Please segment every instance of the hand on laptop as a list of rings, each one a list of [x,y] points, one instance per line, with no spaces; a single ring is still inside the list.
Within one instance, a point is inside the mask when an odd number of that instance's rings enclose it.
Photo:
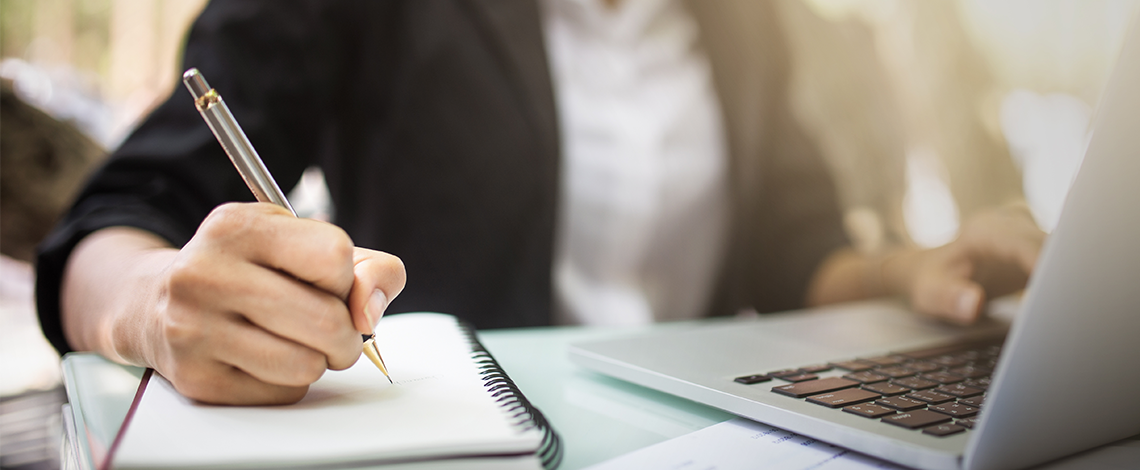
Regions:
[[[807,304],[816,305],[889,295],[906,296],[915,310],[958,324],[970,324],[979,318],[986,299],[1011,293],[1024,287],[1030,273],[1034,267],[1045,236],[1025,209],[1003,208],[982,213],[967,222],[956,240],[944,246],[930,250],[900,249],[881,256],[862,255],[850,249],[839,250],[822,263],[809,286]]]
[[[132,228],[108,228],[86,237],[74,251],[65,274],[62,299],[65,332],[74,349],[94,350],[117,361],[156,368],[187,397],[213,403],[242,404],[292,403],[300,399],[325,370],[351,367],[361,354],[361,334],[370,333],[389,302],[404,286],[405,269],[398,258],[384,253],[355,247],[341,228],[322,222],[296,218],[271,203],[226,204],[212,211],[183,249],[175,249],[153,234]]]
[[[930,314],[958,324],[968,324],[977,320],[981,314],[986,299],[1008,294],[1023,288],[1037,261],[1045,236],[1025,210],[1006,208],[982,213],[967,222],[956,240],[944,246],[919,253],[914,260],[907,290],[913,307],[920,312]]]

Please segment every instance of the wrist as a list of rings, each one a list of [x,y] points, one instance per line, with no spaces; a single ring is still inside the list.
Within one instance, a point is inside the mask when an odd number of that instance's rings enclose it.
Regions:
[[[124,278],[135,294],[120,297],[120,302],[109,317],[109,322],[112,326],[109,338],[108,348],[119,356],[119,361],[146,367],[156,367],[160,362],[165,343],[162,316],[162,309],[167,302],[166,275],[179,252],[172,248],[151,248],[140,250],[132,263],[131,269],[124,273]]]
[[[147,352],[154,331],[148,325],[148,318],[154,317],[158,303],[157,287],[161,286],[159,278],[178,252],[159,237],[137,229],[122,227],[112,227],[92,233],[79,243],[72,252],[65,268],[61,290],[61,318],[67,339],[75,349],[97,352],[116,362],[150,366],[152,358]]]

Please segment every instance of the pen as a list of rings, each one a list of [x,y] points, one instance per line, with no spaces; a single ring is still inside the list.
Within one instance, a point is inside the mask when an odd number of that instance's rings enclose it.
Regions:
[[[269,202],[285,208],[296,217],[296,213],[279,187],[217,91],[209,86],[202,74],[195,68],[191,68],[183,74],[183,82],[191,94],[198,110],[249,188],[259,202]],[[375,334],[365,337],[363,352],[381,371],[392,382],[375,342]]]

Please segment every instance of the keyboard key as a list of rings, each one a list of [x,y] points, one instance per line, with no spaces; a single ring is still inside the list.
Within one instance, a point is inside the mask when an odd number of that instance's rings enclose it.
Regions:
[[[896,413],[896,411],[892,409],[878,405],[866,403],[862,404],[851,405],[843,408],[843,411],[868,418],[877,418]]]
[[[965,385],[960,383],[944,385],[933,390],[936,392],[954,396],[958,398],[967,398],[979,395],[985,392],[983,390]]]
[[[900,396],[883,398],[876,401],[875,404],[902,411],[910,411],[925,408],[927,404],[926,402]]]
[[[807,397],[808,402],[833,408],[838,408],[843,406],[861,403],[873,400],[882,396],[877,393],[865,390],[853,388]]]
[[[795,375],[789,375],[780,377],[780,379],[791,382],[801,382],[818,379],[817,375],[809,373],[802,373]]]
[[[891,383],[916,390],[921,390],[933,388],[939,385],[940,383],[916,377],[908,377],[908,378],[893,380]]]
[[[974,429],[978,422],[978,417],[972,417],[971,418],[961,419],[956,421],[955,424],[962,426],[968,429]]]
[[[844,375],[843,378],[850,380],[854,380],[863,383],[871,383],[887,381],[888,377],[874,373],[870,371],[865,371],[861,372],[857,372]]]
[[[767,375],[778,378],[781,378],[785,376],[799,375],[805,372],[798,368],[796,369],[786,369],[769,372],[768,371]]]
[[[938,404],[953,401],[954,397],[935,392],[928,390],[910,393],[904,397],[926,402],[929,404]]]
[[[807,366],[800,369],[803,371],[809,373],[817,373],[829,371],[832,369],[832,366],[827,364],[819,364],[815,365]]]
[[[772,377],[766,374],[755,374],[746,376],[736,377],[734,380],[735,382],[748,385],[760,383],[765,382],[772,380]]]
[[[963,381],[964,377],[944,372],[933,372],[931,373],[923,374],[919,376],[921,378],[934,381],[943,384],[955,383]]]
[[[911,391],[911,389],[906,387],[884,382],[880,382],[880,383],[866,384],[861,388],[874,392],[879,393],[885,396],[891,396],[900,395]]]
[[[888,367],[875,368],[872,372],[879,375],[884,375],[891,378],[901,378],[916,375],[916,372],[906,367],[900,366],[892,366]]]
[[[904,351],[895,353],[916,359],[927,359],[942,356],[950,356],[970,350],[977,350],[987,355],[996,355],[1000,350],[1000,345],[1004,339],[1001,338],[989,338],[980,340],[966,340],[954,343],[920,349]]]
[[[808,381],[773,387],[771,391],[796,398],[803,398],[808,396],[831,392],[848,388],[852,388],[859,385],[859,382],[840,378],[833,377]]]
[[[975,416],[978,414],[978,408],[972,407],[958,403],[952,402],[929,406],[929,410],[949,415],[956,418],[967,418]]]
[[[978,408],[982,406],[985,400],[985,396],[976,396],[974,397],[966,398],[958,400],[958,403],[961,403]]]
[[[916,429],[951,421],[951,417],[946,415],[926,410],[915,410],[912,411],[900,413],[882,418],[882,422],[896,425],[912,429]]]
[[[952,435],[965,431],[965,427],[953,424],[942,424],[923,428],[923,433],[926,434],[941,437]]]
[[[873,368],[875,364],[859,360],[854,360],[850,361],[832,362],[829,365],[852,372],[859,372],[868,370]]]

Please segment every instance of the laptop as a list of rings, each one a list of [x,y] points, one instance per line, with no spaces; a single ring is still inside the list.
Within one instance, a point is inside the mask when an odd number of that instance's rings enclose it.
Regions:
[[[924,469],[1013,469],[1043,463],[1140,433],[1140,27],[1132,26],[1101,102],[1081,170],[1072,185],[1057,227],[1047,241],[1018,312],[1009,323],[993,320],[968,328],[956,328],[922,317],[890,303],[869,303],[764,316],[753,320],[707,320],[693,326],[571,346],[570,360],[589,369],[906,466]]]

